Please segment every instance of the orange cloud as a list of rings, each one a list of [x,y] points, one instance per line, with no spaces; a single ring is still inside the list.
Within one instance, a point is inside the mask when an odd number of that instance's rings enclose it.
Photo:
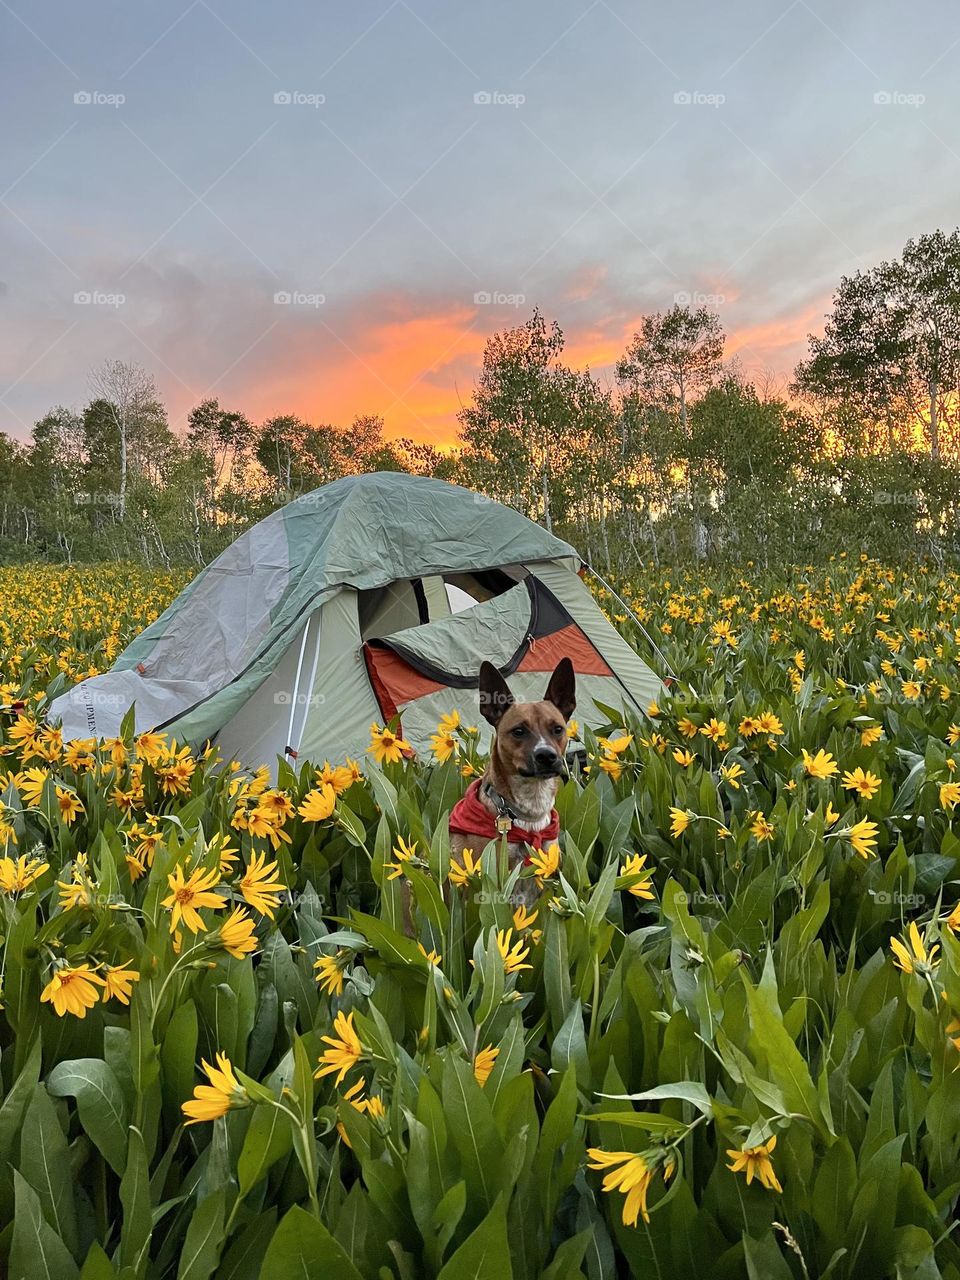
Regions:
[[[807,354],[807,335],[822,327],[824,314],[830,303],[825,299],[807,307],[800,312],[736,329],[729,334],[726,349],[727,356],[738,355],[744,365],[784,374],[792,373],[798,361]]]
[[[488,328],[473,308],[453,302],[416,315],[396,299],[378,299],[364,309],[378,316],[366,324],[356,316],[317,315],[304,318],[302,330],[287,338],[274,360],[258,370],[253,385],[234,385],[229,393],[255,420],[282,412],[295,413],[312,422],[347,426],[357,413],[383,416],[388,437],[407,436],[445,448],[456,438],[456,414],[462,399],[468,399],[481,358]]]
[[[313,422],[347,426],[356,414],[381,414],[388,437],[407,436],[445,449],[456,442],[458,409],[471,399],[486,341],[496,330],[523,323],[529,312],[498,309],[442,299],[425,303],[398,292],[364,300],[351,311],[284,316],[285,328],[276,330],[270,348],[259,352],[256,364],[242,369],[220,391],[222,401],[240,405],[254,421],[289,411]],[[825,303],[819,302],[790,315],[738,327],[722,316],[728,328],[726,356],[738,355],[746,370],[789,374],[806,349],[806,335],[821,326]],[[558,317],[567,337],[563,360],[574,367],[610,372],[639,326],[641,314],[631,315],[612,302],[609,320],[567,327],[560,307]],[[579,272],[572,287],[575,295],[600,285],[603,276]]]

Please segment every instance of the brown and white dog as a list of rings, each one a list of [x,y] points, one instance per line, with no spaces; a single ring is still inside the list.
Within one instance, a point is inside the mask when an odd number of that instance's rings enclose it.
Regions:
[[[553,672],[541,702],[517,702],[500,672],[489,662],[482,662],[479,674],[480,711],[496,732],[485,773],[472,784],[450,816],[451,852],[457,860],[465,849],[477,854],[500,833],[507,836],[511,868],[528,854],[527,845],[538,849],[557,838],[559,823],[554,805],[560,781],[566,776],[567,723],[575,708],[575,674],[570,658],[563,658]]]

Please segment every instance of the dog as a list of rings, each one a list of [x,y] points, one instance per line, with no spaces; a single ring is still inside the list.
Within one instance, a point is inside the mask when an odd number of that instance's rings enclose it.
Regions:
[[[450,816],[450,854],[459,861],[465,849],[477,856],[490,841],[503,834],[507,836],[510,871],[521,861],[529,861],[528,847],[538,849],[558,839],[559,821],[554,805],[560,783],[566,776],[567,724],[576,707],[575,674],[571,659],[563,657],[552,674],[541,702],[517,702],[498,669],[484,660],[479,671],[480,712],[496,732],[489,759],[482,776],[473,782]]]

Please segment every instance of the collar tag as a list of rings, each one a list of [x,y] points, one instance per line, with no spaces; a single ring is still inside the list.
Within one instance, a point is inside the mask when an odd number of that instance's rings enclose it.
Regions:
[[[512,819],[505,814],[501,814],[496,819],[496,829],[500,835],[507,835],[510,831],[513,825]]]

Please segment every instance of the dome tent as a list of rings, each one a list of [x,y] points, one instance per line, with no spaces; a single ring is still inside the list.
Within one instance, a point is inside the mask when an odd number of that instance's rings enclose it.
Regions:
[[[468,724],[477,720],[477,675],[484,658],[498,666],[520,699],[539,699],[556,661],[569,655],[578,675],[578,719],[592,727],[608,720],[593,702],[642,709],[660,688],[660,682],[605,617],[578,575],[580,561],[575,550],[514,510],[455,485],[402,473],[377,473],[339,479],[286,505],[240,536],[181,592],[164,613],[123,651],[110,671],[82,682],[53,702],[49,718],[61,721],[64,738],[115,736],[131,704],[137,733],[154,728],[191,745],[216,740],[223,757],[252,767],[279,757],[341,760],[366,748],[370,725],[399,715],[403,734],[417,751],[426,751],[440,715],[456,709]]]

